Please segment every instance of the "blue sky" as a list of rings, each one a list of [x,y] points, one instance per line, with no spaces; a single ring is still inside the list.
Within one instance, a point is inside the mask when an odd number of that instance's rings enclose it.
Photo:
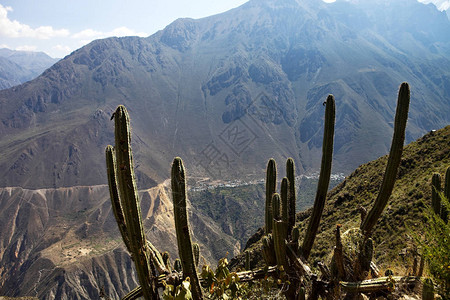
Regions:
[[[186,1],[180,0],[120,0],[79,0],[75,1],[63,0],[0,0],[0,48],[7,48],[20,50],[43,51],[53,57],[62,57],[95,39],[113,36],[125,36],[129,35],[148,36],[163,28],[176,19],[182,17],[200,18],[226,11],[247,2],[247,0],[229,0],[225,1],[195,0]],[[442,9],[448,9],[450,5],[450,0],[419,0],[427,3],[432,2]],[[326,0],[327,3],[334,0]]]

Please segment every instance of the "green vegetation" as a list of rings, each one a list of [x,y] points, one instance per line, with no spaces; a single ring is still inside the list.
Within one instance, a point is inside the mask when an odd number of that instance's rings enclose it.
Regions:
[[[414,241],[406,228],[421,233],[427,223],[426,212],[426,206],[431,204],[431,178],[434,173],[444,174],[446,169],[450,164],[450,151],[448,144],[450,137],[450,125],[440,130],[431,132],[415,142],[409,144],[404,149],[397,176],[397,180],[387,206],[372,234],[375,246],[374,260],[382,270],[389,268],[398,273],[409,273],[413,264],[413,257]],[[374,200],[382,182],[382,170],[386,167],[387,155],[376,160],[360,166],[340,184],[328,193],[328,202],[323,215],[323,219],[317,237],[317,242],[312,251],[311,258],[314,265],[321,261],[328,260],[333,247],[335,224],[341,224],[342,233],[356,227],[360,221],[360,207],[367,208]],[[301,214],[299,226],[301,232],[305,231],[305,223],[308,219],[309,211]]]
[[[450,224],[448,221],[446,212],[450,207],[450,203],[446,195],[447,190],[442,191],[440,181],[441,177],[439,173],[434,173],[432,183],[432,204],[429,205],[425,215],[427,224],[424,228],[423,236],[416,235],[416,239],[421,249],[423,255],[429,263],[430,272],[437,286],[437,290],[444,299],[450,299]],[[445,178],[445,187],[450,180],[450,167],[448,167]],[[437,210],[436,203],[441,204]],[[439,199],[438,201],[435,197]]]
[[[373,281],[365,281],[369,275],[376,278],[380,276],[379,271],[373,260],[376,247],[374,231],[392,193],[396,179],[402,175],[398,170],[400,166],[409,104],[409,86],[404,82],[400,88],[394,125],[394,135],[383,178],[380,182],[378,195],[368,215],[364,207],[356,207],[361,214],[360,226],[354,225],[341,235],[341,226],[338,222],[331,224],[331,228],[335,227],[335,250],[329,263],[318,262],[317,267],[323,275],[319,278],[308,265],[308,259],[316,239],[325,207],[331,172],[334,133],[335,111],[334,97],[330,95],[326,100],[324,136],[322,151],[322,162],[314,206],[307,217],[300,220],[300,226],[295,227],[289,233],[289,207],[295,207],[295,197],[290,197],[290,183],[287,177],[283,178],[281,185],[281,196],[276,191],[276,162],[271,158],[267,166],[265,220],[265,227],[262,246],[262,253],[267,265],[263,268],[239,272],[230,272],[225,258],[219,261],[219,265],[215,273],[208,266],[204,266],[200,279],[197,275],[197,265],[194,260],[198,261],[199,248],[192,245],[186,208],[186,175],[181,158],[175,158],[172,167],[172,193],[178,249],[180,259],[176,269],[182,269],[182,273],[172,271],[167,255],[162,258],[161,253],[144,237],[131,156],[129,121],[125,107],[119,106],[116,112],[116,149],[109,145],[107,149],[107,162],[112,204],[118,206],[114,209],[119,228],[123,231],[124,241],[133,256],[141,286],[129,293],[124,299],[134,299],[141,294],[147,299],[157,299],[156,287],[165,287],[164,298],[171,299],[182,297],[189,299],[202,299],[203,288],[207,288],[212,296],[220,298],[239,297],[245,294],[240,291],[242,282],[247,281],[253,283],[262,278],[272,277],[278,287],[288,299],[302,298],[307,293],[309,299],[318,299],[318,297],[356,297],[362,293],[391,292],[399,281],[406,281],[410,285],[416,285],[420,280],[416,278],[396,277],[390,272],[387,278],[380,278]],[[245,262],[247,269],[251,267],[251,255],[246,251]],[[355,206],[354,200],[350,205]]]

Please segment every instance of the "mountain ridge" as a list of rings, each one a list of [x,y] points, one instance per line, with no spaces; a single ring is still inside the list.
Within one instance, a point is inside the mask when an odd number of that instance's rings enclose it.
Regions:
[[[447,100],[450,94],[450,76],[449,39],[437,33],[450,29],[450,22],[435,10],[415,1],[405,0],[399,16],[391,17],[397,8],[380,4],[372,11],[362,4],[342,3],[251,1],[229,12],[197,20],[181,18],[148,38],[127,37],[97,40],[66,57],[33,81],[0,93],[0,131],[4,137],[0,150],[6,154],[0,161],[3,171],[0,177],[0,186],[18,185],[31,188],[99,184],[107,182],[103,171],[102,147],[112,140],[112,127],[108,120],[116,105],[125,104],[132,114],[132,123],[136,138],[137,175],[141,184],[152,187],[168,178],[167,166],[173,157],[181,156],[194,163],[189,167],[195,176],[231,179],[241,176],[255,178],[264,168],[263,161],[276,154],[277,158],[295,157],[299,172],[316,170],[320,161],[322,104],[328,93],[334,93],[337,103],[336,152],[336,172],[349,171],[358,164],[387,152],[397,86],[403,81],[408,81],[412,87],[412,102],[407,137],[408,142],[431,129],[441,127],[449,122]],[[385,35],[386,28],[371,23],[379,13],[390,27],[397,25],[406,32],[401,35]],[[45,143],[56,145],[49,153],[58,153],[53,163],[44,156]],[[425,29],[418,35],[412,34],[417,26],[406,21],[417,17]],[[236,132],[247,129],[247,134],[238,146]],[[207,156],[214,151],[221,160],[212,160]],[[35,168],[43,171],[44,176],[33,176]],[[218,167],[223,171],[209,174]],[[357,17],[360,12],[367,18]],[[426,7],[425,13],[417,9]],[[353,27],[361,22],[366,25]]]

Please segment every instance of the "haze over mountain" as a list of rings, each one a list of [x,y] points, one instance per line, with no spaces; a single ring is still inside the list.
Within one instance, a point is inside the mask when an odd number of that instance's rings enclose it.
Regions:
[[[35,78],[48,68],[59,60],[51,57],[42,52],[22,51],[11,50],[3,47],[0,51],[0,89],[5,89],[25,82]]]

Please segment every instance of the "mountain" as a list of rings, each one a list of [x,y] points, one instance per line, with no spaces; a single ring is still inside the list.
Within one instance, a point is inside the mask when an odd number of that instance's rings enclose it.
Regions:
[[[139,185],[144,188],[155,186],[168,178],[168,167],[174,156],[182,156],[194,177],[221,180],[240,178],[260,178],[268,158],[273,157],[280,161],[290,156],[296,159],[299,173],[316,171],[320,161],[323,102],[329,92],[335,94],[337,106],[334,172],[348,172],[360,164],[386,153],[390,142],[397,89],[401,81],[408,81],[412,88],[412,101],[406,141],[411,141],[429,130],[442,127],[449,123],[450,69],[450,20],[432,5],[425,5],[413,0],[389,1],[340,1],[330,4],[317,0],[300,1],[253,0],[231,11],[198,20],[180,19],[148,38],[129,37],[98,40],[74,52],[54,65],[33,81],[0,92],[0,154],[0,186],[21,186],[27,188],[61,187],[106,184],[103,151],[105,145],[112,142],[112,124],[109,120],[117,104],[125,104],[131,113]]]
[[[111,208],[108,186],[91,186],[89,187],[78,187],[30,190],[21,188],[0,188],[0,295],[11,296],[34,296],[40,299],[98,299],[101,290],[115,299],[118,295],[123,296],[138,285],[133,264],[120,236]],[[177,258],[176,241],[172,202],[168,195],[168,182],[151,189],[140,191],[141,202],[147,238],[162,251],[168,251],[173,259]],[[240,243],[221,229],[214,221],[195,208],[189,205],[189,217],[193,232],[193,239],[199,243],[202,255],[207,261],[215,262],[229,251],[233,256],[240,252]]]
[[[97,299],[101,290],[112,299],[123,296],[137,285],[133,264],[125,249],[113,217],[106,186],[92,186],[33,190],[18,188],[0,188],[0,294],[11,296],[35,296],[39,299]],[[432,132],[405,147],[397,182],[387,207],[374,230],[376,263],[383,269],[390,268],[402,274],[407,273],[413,257],[397,255],[412,247],[411,231],[420,233],[426,221],[424,217],[425,208],[431,204],[431,177],[434,172],[444,173],[450,162],[450,125],[443,129]],[[242,235],[243,228],[250,228],[255,220],[261,227],[264,196],[260,184],[250,186],[228,187],[188,192],[191,202],[188,206],[193,237],[201,245],[201,254],[208,262],[213,262],[229,253],[231,257],[241,251],[238,239],[232,237]],[[332,249],[333,230],[337,224],[342,224],[342,232],[359,225],[359,205],[370,208],[378,192],[387,158],[383,157],[360,166],[343,182],[329,192],[317,239],[310,260],[313,264],[319,260],[326,261]],[[162,251],[169,251],[172,258],[178,257],[174,252],[176,241],[168,182],[153,188],[140,191],[147,238]],[[310,214],[309,210],[297,214],[297,226],[304,231]],[[257,243],[262,234],[260,230],[247,242],[247,248],[255,250],[260,249]],[[253,264],[263,262],[254,250]],[[229,226],[221,219],[229,217]],[[239,258],[231,263],[238,264]]]
[[[379,266],[383,274],[386,269],[392,269],[397,274],[407,274],[412,271],[413,259],[412,253],[417,245],[414,239],[414,235],[420,236],[427,225],[427,208],[431,208],[431,181],[433,173],[439,173],[444,179],[446,170],[450,165],[450,125],[442,129],[430,132],[416,141],[409,144],[404,148],[396,182],[391,196],[385,209],[374,228],[372,236],[374,241],[374,262]],[[387,162],[387,155],[368,163],[361,165],[342,182],[328,193],[325,207],[316,239],[311,253],[310,264],[315,265],[320,261],[328,263],[331,257],[335,241],[335,231],[336,225],[341,224],[341,230],[342,234],[360,225],[360,206],[370,210],[378,194]],[[312,209],[297,214],[296,225],[301,231],[301,239],[305,232]],[[260,247],[259,240],[262,236],[262,231],[258,231],[247,243],[246,248],[254,250],[255,259],[257,260]],[[243,257],[239,257],[233,261],[234,265],[243,264]]]
[[[52,58],[42,52],[22,51],[11,50],[3,47],[0,51],[0,89],[5,89],[25,82],[35,78],[52,65],[58,61],[58,59]]]
[[[358,165],[385,154],[390,144],[397,91],[401,81],[408,81],[413,89],[406,139],[411,141],[426,132],[449,124],[450,68],[450,21],[432,5],[424,5],[413,0],[389,1],[342,1],[326,4],[319,0],[254,0],[225,13],[197,20],[180,19],[148,38],[128,37],[96,40],[59,61],[34,80],[0,91],[0,268],[1,294],[37,296],[41,299],[97,299],[103,286],[108,296],[116,298],[137,285],[129,256],[125,254],[108,202],[104,148],[114,142],[112,114],[118,104],[125,104],[130,112],[134,158],[148,238],[161,250],[167,250],[174,256],[175,235],[173,231],[172,210],[166,182],[173,156],[182,156],[189,176],[189,186],[201,182],[220,184],[228,180],[248,181],[263,178],[268,158],[273,157],[280,163],[290,156],[296,160],[298,175],[318,170],[322,137],[323,102],[329,92],[335,95],[337,103],[334,172],[349,172]],[[235,237],[248,235],[250,231],[236,228],[236,216],[230,215],[228,220],[205,200],[209,196],[206,191],[202,201],[191,204],[190,219],[196,239],[201,245],[201,253],[211,262],[226,251],[238,252],[241,242]],[[230,212],[255,211],[259,198],[251,202],[235,201],[221,191],[213,191],[214,201]],[[335,206],[355,215],[344,192]],[[353,175],[355,186],[359,177]]]

